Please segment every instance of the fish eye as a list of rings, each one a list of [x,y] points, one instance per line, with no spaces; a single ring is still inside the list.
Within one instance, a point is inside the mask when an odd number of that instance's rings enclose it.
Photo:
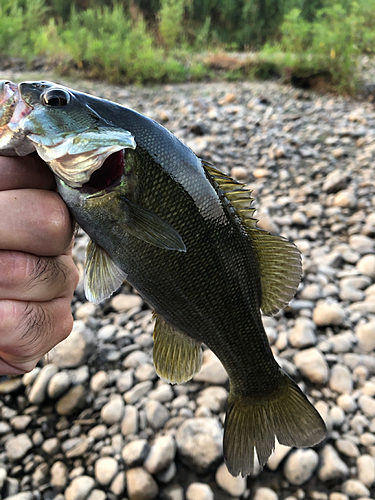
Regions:
[[[70,93],[63,89],[50,89],[41,95],[41,102],[43,105],[56,107],[59,106],[63,106],[67,105],[70,101]]]

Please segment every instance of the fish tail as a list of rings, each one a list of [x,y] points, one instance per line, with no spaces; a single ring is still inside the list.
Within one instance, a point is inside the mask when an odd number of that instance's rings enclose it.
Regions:
[[[256,398],[239,396],[231,389],[228,400],[228,407],[225,424],[223,447],[224,447],[224,458],[229,472],[234,476],[240,474],[244,477],[253,473],[254,469],[254,450],[256,452],[260,466],[263,467],[274,449],[276,436],[280,444],[298,447],[307,447],[314,446],[326,437],[326,427],[320,415],[295,383],[284,373],[280,390],[268,397]]]

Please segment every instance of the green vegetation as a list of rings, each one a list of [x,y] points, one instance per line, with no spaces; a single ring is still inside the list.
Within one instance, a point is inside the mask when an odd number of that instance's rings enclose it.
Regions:
[[[117,83],[197,80],[217,75],[231,80],[241,78],[266,78],[282,76],[285,80],[308,85],[319,78],[327,87],[342,93],[354,93],[358,85],[358,63],[361,55],[375,53],[375,0],[126,0],[0,0],[0,57],[20,57],[31,66],[35,58],[44,58],[60,74],[82,72],[88,77],[104,79]],[[234,51],[246,51],[241,55],[232,55]]]

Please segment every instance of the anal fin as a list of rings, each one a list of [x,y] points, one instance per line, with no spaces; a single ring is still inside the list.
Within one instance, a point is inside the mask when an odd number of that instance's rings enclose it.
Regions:
[[[175,328],[171,326],[162,318],[155,313],[156,321],[154,331],[154,339],[153,360],[157,374],[163,379],[171,383],[182,383],[188,381],[200,370],[202,362],[202,355],[201,342],[197,341]]]

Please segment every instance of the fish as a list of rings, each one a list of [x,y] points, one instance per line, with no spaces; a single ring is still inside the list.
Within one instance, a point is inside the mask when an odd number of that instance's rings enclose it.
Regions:
[[[262,321],[262,314],[273,315],[288,304],[294,295],[301,278],[301,253],[291,241],[258,228],[250,190],[195,153],[159,123],[127,107],[49,82],[22,82],[14,92],[18,96],[13,126],[23,144],[10,140],[12,151],[26,151],[32,146],[54,173],[58,190],[75,220],[91,238],[86,250],[84,286],[87,298],[95,304],[110,296],[126,279],[153,309],[155,317],[153,359],[158,376],[172,383],[182,383],[191,379],[202,367],[202,343],[213,351],[229,375],[229,391],[223,438],[223,455],[229,472],[234,476],[253,474],[257,460],[262,468],[275,448],[275,438],[284,446],[313,447],[326,437],[326,427],[320,415],[298,386],[282,369],[273,356]],[[7,154],[6,144],[0,152]]]

